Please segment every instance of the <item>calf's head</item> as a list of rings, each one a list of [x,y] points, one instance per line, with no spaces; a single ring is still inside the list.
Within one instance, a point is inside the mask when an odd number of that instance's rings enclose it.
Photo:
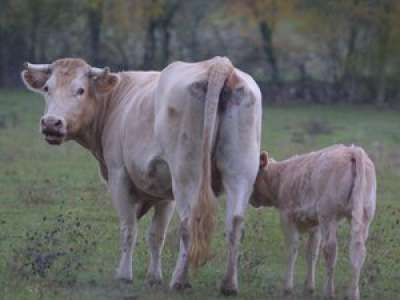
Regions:
[[[267,167],[269,163],[268,153],[264,151],[260,155],[260,164],[259,169],[254,185],[253,192],[250,198],[250,203],[252,206],[257,208],[261,206],[272,206],[274,202],[273,195],[271,188],[271,184],[268,172]]]
[[[54,144],[59,145],[64,141],[78,136],[83,129],[91,124],[95,116],[99,95],[109,93],[119,83],[119,75],[109,72],[109,68],[101,69],[92,67],[84,61],[80,59],[67,58],[57,60],[51,64],[31,64],[27,63],[24,65],[25,69],[21,74],[23,81],[28,88],[33,91],[42,94],[44,97],[46,105],[45,111],[40,121],[40,129],[46,140],[50,144]]]

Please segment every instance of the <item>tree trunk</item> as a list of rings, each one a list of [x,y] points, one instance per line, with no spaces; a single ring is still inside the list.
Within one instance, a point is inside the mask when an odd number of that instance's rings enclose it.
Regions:
[[[267,62],[271,69],[271,77],[272,81],[276,82],[280,82],[280,77],[279,70],[276,57],[275,52],[272,41],[272,31],[269,25],[265,21],[261,21],[259,24],[259,28],[262,38],[262,40],[264,52],[266,56]]]
[[[378,67],[377,74],[378,78],[377,82],[378,86],[377,87],[376,104],[379,106],[384,106],[386,99],[386,91],[387,87],[386,76],[386,68],[388,52],[390,37],[392,28],[390,23],[386,20],[380,24],[381,28],[380,33],[378,40]],[[384,8],[387,15],[391,14],[391,6],[387,4]]]
[[[167,22],[163,22],[161,26],[162,33],[161,48],[161,66],[164,67],[168,64],[170,56],[170,39],[171,35],[170,32],[170,23],[168,20]]]
[[[39,37],[38,49],[38,53],[39,61],[45,63],[43,62],[47,62],[47,55],[46,51],[47,47],[46,42],[47,44],[47,35],[46,33],[42,31]]]
[[[153,68],[154,66],[156,43],[155,33],[157,25],[155,20],[150,20],[150,21],[147,28],[146,33],[144,45],[143,69],[148,70]]]
[[[5,50],[6,47],[0,47],[0,87],[4,87],[5,85],[5,71],[6,67]],[[0,27],[0,45],[4,45],[6,40],[5,37],[5,31],[4,29]]]
[[[32,20],[30,26],[31,26],[30,35],[29,57],[29,59],[34,62],[37,62],[37,55],[36,50],[37,40],[37,36],[40,19],[40,17],[37,11],[38,10],[33,10]]]
[[[101,64],[100,57],[100,37],[101,33],[102,13],[102,3],[100,3],[98,7],[89,7],[87,13],[87,18],[90,36],[89,38],[90,46],[90,52],[91,60],[93,65],[98,66]]]
[[[356,42],[358,34],[358,30],[355,24],[351,24],[350,28],[349,37],[347,41],[347,51],[346,56],[344,62],[344,68],[342,77],[340,87],[342,91],[342,94],[347,96],[347,101],[351,103],[356,95],[356,90],[357,88],[356,83],[354,62],[355,58],[355,52]]]

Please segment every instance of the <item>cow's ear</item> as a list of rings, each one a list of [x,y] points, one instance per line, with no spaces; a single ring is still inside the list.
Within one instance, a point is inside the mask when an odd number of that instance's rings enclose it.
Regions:
[[[97,93],[102,94],[106,94],[110,92],[116,87],[120,80],[119,75],[114,73],[110,73],[106,72],[108,73],[102,75],[93,77],[94,82],[94,86]]]
[[[260,155],[260,169],[265,169],[267,167],[268,163],[268,152],[264,151],[262,151]]]
[[[24,83],[27,88],[35,92],[42,92],[42,90],[50,76],[50,72],[31,70],[25,70],[21,72],[21,76]]]

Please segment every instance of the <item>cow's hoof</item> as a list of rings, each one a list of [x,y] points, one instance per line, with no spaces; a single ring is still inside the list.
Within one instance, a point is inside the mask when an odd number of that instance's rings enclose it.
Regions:
[[[236,288],[228,287],[221,287],[220,290],[221,294],[225,296],[236,296],[238,294],[238,290]]]
[[[115,279],[121,283],[126,284],[132,284],[133,282],[133,277],[126,275],[119,274],[118,271],[115,276]]]
[[[324,298],[322,299],[327,300],[335,300],[336,299],[335,295],[324,295]]]
[[[230,278],[228,279],[225,278],[221,283],[220,290],[221,294],[227,296],[236,296],[238,293],[238,289],[237,284],[234,283]]]
[[[192,285],[188,282],[184,283],[178,282],[174,282],[176,283],[171,284],[171,289],[177,291],[182,291],[187,289],[191,289],[192,287]]]
[[[284,288],[283,293],[284,296],[288,296],[293,295],[293,289],[291,288]]]
[[[162,279],[160,277],[152,276],[148,275],[146,279],[146,284],[150,287],[158,287],[162,285]]]
[[[223,281],[220,287],[220,291],[222,295],[227,296],[236,296],[238,293],[238,288],[232,284],[231,284],[224,282]]]
[[[359,294],[354,294],[350,293],[348,294],[343,298],[346,300],[359,300],[360,298]]]
[[[125,283],[130,284],[133,282],[133,274],[127,270],[121,270],[117,269],[115,273],[115,279],[121,282],[121,283]]]
[[[124,278],[116,278],[119,282],[123,284],[128,284],[126,285],[131,284],[133,283],[133,280],[132,279]]]
[[[314,294],[315,292],[315,288],[313,287],[305,287],[304,290],[304,295],[306,296],[310,296]]]

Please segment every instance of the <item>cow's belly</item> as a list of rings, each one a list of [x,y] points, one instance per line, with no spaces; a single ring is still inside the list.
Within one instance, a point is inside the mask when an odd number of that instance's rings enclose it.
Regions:
[[[147,159],[144,158],[140,161],[132,161],[130,165],[129,172],[130,177],[136,188],[140,190],[141,192],[156,198],[165,199],[172,199],[172,183],[170,171],[168,166],[166,162],[158,156],[153,156]]]

